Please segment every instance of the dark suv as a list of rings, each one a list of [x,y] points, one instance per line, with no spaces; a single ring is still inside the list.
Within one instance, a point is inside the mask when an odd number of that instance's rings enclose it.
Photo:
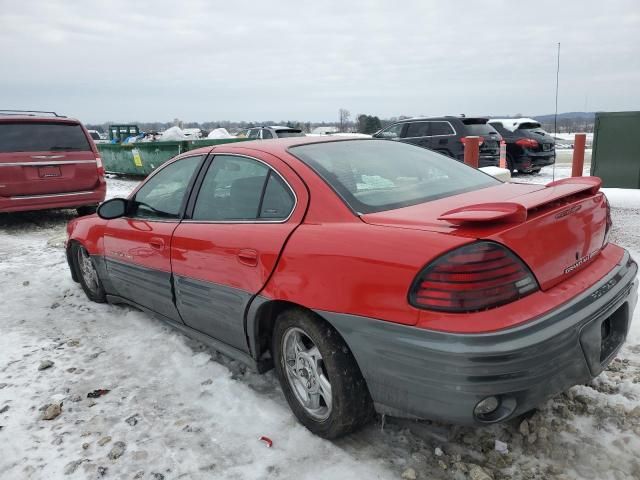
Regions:
[[[446,116],[442,117],[405,119],[388,126],[376,133],[373,137],[410,143],[436,151],[460,161],[464,161],[464,147],[463,138],[469,136],[479,136],[482,140],[480,147],[480,167],[491,166],[498,166],[501,136],[488,122],[488,118],[479,118]]]
[[[525,118],[512,118],[510,119],[492,119],[488,122],[501,134],[506,143],[507,151],[507,166],[512,173],[516,170],[521,173],[538,173],[543,166],[555,164],[555,140],[551,135],[541,128],[541,124],[533,119]]]

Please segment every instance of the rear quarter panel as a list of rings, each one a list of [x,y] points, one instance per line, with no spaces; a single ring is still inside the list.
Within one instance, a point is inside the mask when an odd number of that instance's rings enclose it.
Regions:
[[[319,224],[304,223],[292,235],[271,278],[261,293],[269,298],[293,302],[311,309],[353,314],[409,325],[418,323],[420,311],[408,303],[408,291],[416,275],[423,266],[446,251],[472,241],[471,239],[436,233],[368,225],[357,219],[351,222],[342,222]]]

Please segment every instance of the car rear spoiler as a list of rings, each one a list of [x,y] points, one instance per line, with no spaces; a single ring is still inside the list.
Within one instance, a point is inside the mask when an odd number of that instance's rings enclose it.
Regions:
[[[439,216],[438,220],[444,220],[454,224],[484,222],[522,223],[527,219],[529,210],[581,193],[596,194],[600,189],[602,181],[599,177],[571,177],[549,183],[542,189],[524,195],[513,201],[482,203],[466,205],[446,212]]]

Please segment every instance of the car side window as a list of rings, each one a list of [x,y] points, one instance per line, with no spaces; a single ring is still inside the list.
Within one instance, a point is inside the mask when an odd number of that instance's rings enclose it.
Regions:
[[[281,178],[275,172],[270,171],[269,176],[262,200],[260,208],[259,218],[272,220],[279,219],[286,219],[293,209],[295,201],[294,197],[291,191]]]
[[[182,205],[185,198],[189,184],[197,168],[204,157],[200,155],[183,158],[168,165],[160,170],[148,179],[136,193],[132,201],[128,216],[153,220],[179,219]]]
[[[272,139],[273,137],[272,133],[268,130],[267,129],[263,129],[262,132],[262,138],[265,139]]]
[[[452,127],[448,122],[444,121],[435,121],[431,122],[429,135],[434,136],[439,136],[454,135],[455,133]]]
[[[215,156],[204,178],[195,203],[192,219],[203,221],[247,221],[285,219],[289,216],[294,204],[294,198],[289,188],[274,171],[264,164],[246,157],[225,155]]]
[[[406,136],[407,138],[418,137],[422,137],[431,135],[430,130],[430,122],[413,122],[408,125]]]
[[[250,129],[248,133],[248,138],[255,139],[259,138],[260,129]]]
[[[382,131],[376,136],[380,138],[393,139],[400,138],[402,130],[404,123],[393,125]]]

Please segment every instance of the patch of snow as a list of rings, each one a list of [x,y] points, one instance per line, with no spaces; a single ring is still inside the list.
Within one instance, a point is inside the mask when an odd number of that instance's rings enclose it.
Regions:
[[[217,128],[213,130],[207,135],[208,140],[209,139],[216,139],[235,138],[234,136],[229,133],[226,129],[227,128]]]

